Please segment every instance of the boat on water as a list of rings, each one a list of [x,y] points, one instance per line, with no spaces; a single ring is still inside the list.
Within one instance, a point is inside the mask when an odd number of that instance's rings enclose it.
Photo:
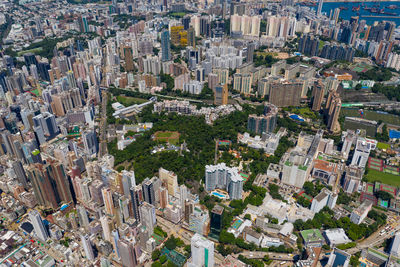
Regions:
[[[339,9],[342,10],[348,10],[348,7],[340,6]]]
[[[301,2],[300,5],[307,6],[316,6],[317,5],[316,2]]]
[[[396,5],[389,5],[389,6],[385,8],[393,10],[398,8],[398,6]]]
[[[353,12],[358,12],[360,10],[360,6],[354,6],[352,9]]]
[[[393,16],[397,16],[398,14],[397,13],[384,11],[382,13],[382,10],[380,14],[388,15]]]

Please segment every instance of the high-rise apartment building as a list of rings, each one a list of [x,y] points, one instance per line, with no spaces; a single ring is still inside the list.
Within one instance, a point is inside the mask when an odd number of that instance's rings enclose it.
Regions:
[[[36,235],[40,240],[45,241],[48,239],[49,235],[47,230],[44,224],[38,211],[36,210],[31,210],[29,213],[29,217],[30,221],[32,224]]]
[[[171,60],[170,41],[170,34],[168,30],[165,30],[161,32],[161,39],[162,57],[162,61],[167,61]]]
[[[100,222],[102,227],[104,239],[107,241],[111,242],[112,241],[111,239],[110,222],[108,218],[109,217],[102,215],[104,216],[100,217]]]
[[[262,135],[263,132],[268,133],[273,132],[276,127],[277,121],[277,117],[278,109],[275,105],[271,104],[265,103],[264,111],[264,115],[258,116],[254,114],[249,115],[248,119],[247,128],[249,131]]]
[[[217,165],[206,165],[205,174],[205,188],[208,193],[216,189],[222,189],[228,192],[231,199],[241,199],[243,190],[243,180],[239,173],[237,168],[232,168],[228,167],[225,163],[221,163]]]
[[[209,231],[210,222],[209,215],[207,210],[203,210],[199,207],[195,206],[193,209],[193,214],[192,212],[189,216],[188,214],[189,220],[188,219],[189,225],[189,229],[194,232],[204,236],[207,236]]]
[[[156,224],[156,220],[155,207],[152,205],[146,202],[143,202],[139,209],[140,210],[141,224],[145,226],[147,231],[148,231],[149,236],[151,236],[153,232],[154,228]]]
[[[234,80],[233,89],[236,91],[240,92],[240,93],[248,96],[248,95],[252,94],[252,74],[248,73],[243,74],[239,73],[237,73],[232,76],[234,76]]]
[[[93,246],[92,246],[90,238],[88,234],[84,235],[81,235],[81,240],[83,248],[87,258],[89,261],[93,261],[95,259],[94,255]]]
[[[168,198],[169,200],[168,194],[168,190],[166,188],[162,187],[161,187],[159,192],[160,194],[160,207],[161,209],[165,209],[168,203]]]
[[[133,267],[137,266],[137,255],[135,247],[133,242],[125,239],[119,239],[118,242],[118,248],[120,255],[121,260],[123,267]]]
[[[159,171],[159,177],[166,187],[167,187],[169,195],[174,196],[176,196],[178,191],[178,183],[177,176],[174,172],[166,170],[162,168],[160,168]]]
[[[133,61],[132,48],[130,47],[124,47],[123,50],[124,54],[125,66],[125,71],[130,72],[134,70],[134,65]]]
[[[196,233],[192,238],[191,241],[191,249],[192,261],[188,263],[188,267],[198,267],[202,266],[213,267],[214,265],[214,244],[213,242],[208,240],[204,237]]]
[[[319,0],[318,6],[317,15],[318,16],[320,17],[322,13],[323,1],[324,0]]]
[[[245,15],[241,16],[234,14],[236,15],[231,15],[230,29],[231,33],[240,33],[243,35],[254,36],[258,37],[260,32],[260,28],[261,18],[258,16],[249,16]]]
[[[155,192],[153,183],[152,179],[147,178],[143,181],[142,186],[144,201],[145,201],[150,204],[155,205]]]
[[[12,167],[16,175],[18,181],[27,189],[28,185],[28,182],[26,174],[23,166],[21,162],[19,161],[15,161],[12,163]]]
[[[216,85],[214,91],[214,105],[227,105],[228,103],[228,88],[227,84],[223,84],[219,85]]]
[[[223,213],[224,209],[222,206],[216,205],[215,205],[211,212],[210,230],[210,234],[214,236],[214,237],[218,237],[220,234],[222,229]]]
[[[323,82],[320,80],[319,80],[314,83],[312,94],[312,110],[317,112],[320,111],[322,103],[324,96],[325,88]]]
[[[295,106],[300,106],[301,95],[303,84],[300,82],[295,81],[291,82],[287,81],[283,81],[279,83],[271,83],[270,90],[269,102],[273,104],[278,107]]]
[[[101,190],[106,214],[110,215],[114,215],[114,206],[112,192],[110,188],[109,187],[105,187]]]
[[[61,203],[69,203],[73,201],[72,196],[70,189],[70,185],[63,165],[56,161],[52,160],[48,160],[47,162],[42,163],[38,163],[30,165],[27,169],[27,174],[32,184],[35,196],[39,204],[43,206],[52,208],[57,209]]]
[[[213,74],[219,75],[218,76],[218,83],[221,84],[228,84],[229,78],[229,71],[228,69],[216,68],[214,69],[213,70]]]

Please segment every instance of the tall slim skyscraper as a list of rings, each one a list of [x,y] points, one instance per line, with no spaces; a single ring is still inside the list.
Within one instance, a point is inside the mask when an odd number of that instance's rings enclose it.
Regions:
[[[124,239],[119,239],[118,242],[118,248],[120,253],[120,257],[122,262],[123,267],[135,267],[137,264],[137,260],[136,251],[133,243]]]
[[[102,190],[102,194],[105,207],[105,210],[106,214],[110,215],[114,215],[114,207],[112,195],[112,192],[110,188],[103,188]]]
[[[211,234],[214,236],[218,237],[221,231],[222,227],[222,220],[224,208],[221,206],[217,205],[212,209],[211,214],[211,220],[210,224]]]
[[[89,224],[89,218],[86,210],[83,206],[77,205],[77,207],[76,207],[78,215],[80,226],[85,228],[86,230]]]
[[[178,191],[178,185],[177,176],[174,172],[166,170],[167,169],[160,168],[159,171],[159,177],[161,180],[167,187],[169,195],[176,196],[176,195]]]
[[[62,164],[53,160],[49,160],[43,164],[41,163],[32,164],[27,170],[27,174],[29,178],[32,183],[35,196],[39,204],[43,206],[49,207],[55,209],[62,203],[68,203],[73,201],[72,196],[70,189],[70,185],[67,177],[66,172]]]
[[[95,257],[94,258],[94,253],[92,245],[90,240],[89,235],[85,234],[87,235],[81,235],[81,239],[82,245],[84,249],[86,256],[88,260],[93,261]]]
[[[83,141],[86,154],[91,155],[95,154],[98,152],[99,148],[99,146],[97,138],[95,131],[89,131],[82,133],[82,139]]]
[[[27,188],[28,184],[27,178],[25,172],[25,171],[21,162],[19,161],[14,161],[12,164],[13,169],[19,182],[26,188]]]
[[[135,186],[130,189],[130,194],[132,209],[134,218],[135,218],[137,223],[140,222],[140,217],[139,204],[139,200]]]
[[[192,260],[189,264],[188,262],[188,267],[197,267],[202,266],[213,267],[214,265],[214,243],[211,241],[200,235],[196,233],[192,238],[191,241],[191,250]]]
[[[214,104],[217,105],[227,105],[228,103],[228,88],[227,84],[223,84],[215,86],[214,95]]]
[[[148,231],[149,236],[153,233],[154,227],[156,223],[156,220],[155,207],[149,203],[143,202],[143,203],[140,207],[140,214],[142,225],[144,225]]]
[[[144,182],[143,181],[142,186],[144,201],[145,201],[150,204],[155,205],[155,192],[153,183],[151,179],[146,178]]]
[[[119,258],[120,256],[120,255],[118,247],[119,234],[117,229],[114,229],[111,233],[111,234],[113,241],[113,246],[116,253]]]
[[[122,185],[124,194],[128,199],[130,196],[130,188],[134,187],[136,186],[135,175],[134,171],[128,171],[124,170],[123,172],[122,170]]]
[[[324,85],[321,80],[319,80],[314,83],[312,94],[313,101],[312,102],[312,110],[317,112],[321,109],[321,105],[323,100],[324,94]]]
[[[103,216],[99,218],[101,223],[104,236],[104,239],[110,242],[111,242],[111,234],[110,230],[109,221],[107,217],[108,216]]]
[[[165,30],[161,32],[161,39],[162,57],[162,61],[167,61],[171,60],[170,42],[170,34],[168,30]]]
[[[34,228],[36,236],[43,241],[46,241],[49,236],[47,230],[44,225],[40,215],[38,211],[37,210],[33,210],[29,212],[29,218]]]
[[[321,16],[322,9],[323,5],[323,0],[319,0],[318,7],[317,16]]]

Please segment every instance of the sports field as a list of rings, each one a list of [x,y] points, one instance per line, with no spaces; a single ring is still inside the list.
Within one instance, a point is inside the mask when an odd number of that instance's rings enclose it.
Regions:
[[[400,116],[398,116],[391,114],[383,113],[379,113],[375,111],[366,110],[362,110],[364,111],[364,115],[362,118],[369,120],[379,121],[380,120],[384,122],[389,124],[400,125]],[[343,116],[356,117],[361,118],[360,114],[359,109],[355,109],[343,108],[341,110],[341,116]]]
[[[302,191],[298,194],[301,198],[302,197],[310,201],[311,203],[313,199],[313,198],[305,193],[306,192]]]
[[[390,148],[390,145],[385,143],[378,142],[377,147],[380,149],[385,149],[386,150]]]
[[[179,143],[179,139],[180,135],[179,132],[167,131],[159,131],[154,134],[154,139],[158,141],[167,142],[171,144],[175,145]]]
[[[365,63],[358,63],[350,66],[350,70],[357,72],[365,72],[373,68],[369,65]]]
[[[161,251],[161,255],[166,255],[168,260],[172,261],[176,266],[181,267],[183,266],[186,260],[186,257],[180,253],[174,250],[168,250],[165,246]]]
[[[142,98],[129,97],[120,95],[119,95],[116,97],[118,102],[127,107],[135,104],[141,104],[147,102],[147,100]]]
[[[367,174],[366,177],[367,178],[369,182],[373,182],[377,181],[380,182],[384,184],[395,186],[400,186],[400,176],[388,173],[378,171],[374,169],[369,169]]]

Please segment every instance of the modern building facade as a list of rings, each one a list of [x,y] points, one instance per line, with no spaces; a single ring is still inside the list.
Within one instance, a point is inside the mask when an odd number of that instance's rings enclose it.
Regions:
[[[209,267],[214,267],[214,244],[213,242],[208,240],[204,237],[196,233],[192,238],[191,241],[191,249],[192,261],[188,263],[188,267],[202,267],[200,266]]]
[[[225,163],[221,163],[217,165],[206,165],[205,174],[205,188],[208,193],[216,189],[222,189],[228,192],[230,199],[241,199],[243,190],[243,179],[240,175],[237,168],[228,167]]]
[[[249,115],[248,119],[247,128],[249,131],[261,135],[264,133],[269,133],[274,131],[276,127],[277,119],[278,108],[275,105],[266,103],[264,109],[264,114],[260,116],[258,116],[254,114]]]
[[[44,224],[38,211],[37,210],[33,210],[29,212],[29,217],[30,221],[32,224],[36,235],[40,240],[45,241],[48,239],[49,235],[47,230]]]

